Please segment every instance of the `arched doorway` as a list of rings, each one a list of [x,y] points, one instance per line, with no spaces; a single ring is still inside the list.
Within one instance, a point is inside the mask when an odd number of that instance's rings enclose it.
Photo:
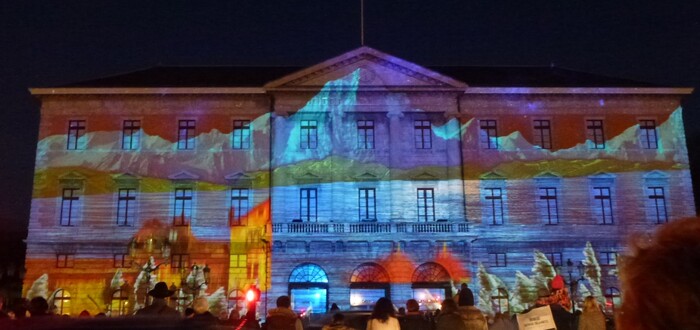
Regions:
[[[605,297],[605,301],[604,312],[608,315],[614,315],[616,309],[620,307],[621,303],[621,295],[619,290],[615,287],[609,287],[606,291]]]
[[[289,285],[288,289],[289,295],[292,301],[292,306],[295,311],[300,312],[306,312],[310,310],[315,313],[325,313],[328,308],[328,278],[326,273],[320,266],[310,263],[306,263],[298,266],[291,272],[289,279]]]
[[[351,308],[362,309],[371,309],[375,302],[382,297],[390,297],[390,279],[388,274],[383,267],[375,263],[363,263],[356,268],[352,273],[350,280],[350,304]]]
[[[451,276],[443,266],[434,262],[427,262],[417,267],[412,276],[412,282],[413,296],[419,303],[422,309],[433,310],[437,309],[445,298],[451,295]]]

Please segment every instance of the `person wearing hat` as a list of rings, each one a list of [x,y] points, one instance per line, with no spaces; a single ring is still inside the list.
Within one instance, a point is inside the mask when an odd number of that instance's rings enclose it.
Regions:
[[[170,297],[174,292],[173,290],[169,290],[167,284],[164,282],[158,282],[153,289],[147,293],[153,298],[152,304],[148,306],[138,311],[137,311],[136,315],[149,315],[172,316],[180,316],[180,313],[176,310],[168,306],[165,298]]]

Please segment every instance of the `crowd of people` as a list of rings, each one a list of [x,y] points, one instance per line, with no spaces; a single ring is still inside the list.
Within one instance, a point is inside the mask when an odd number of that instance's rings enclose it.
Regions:
[[[620,274],[623,290],[623,306],[616,315],[617,328],[623,330],[700,329],[700,319],[694,316],[700,308],[700,279],[699,274],[700,256],[700,222],[697,218],[671,222],[659,229],[653,237],[637,239],[633,242],[631,250],[621,263]],[[107,318],[101,313],[92,317],[88,311],[81,312],[78,318],[51,315],[47,300],[37,296],[27,303],[16,304],[8,311],[0,299],[0,329],[27,328],[55,329],[98,328],[108,323],[110,329],[147,329],[158,328],[179,329],[206,328],[282,330],[304,330],[305,326],[297,313],[292,310],[290,296],[280,296],[276,301],[277,308],[270,309],[261,325],[256,318],[254,310],[249,310],[245,317],[240,319],[236,308],[227,320],[221,320],[210,313],[208,301],[204,298],[195,299],[184,315],[168,305],[166,299],[174,294],[163,281],[147,293],[153,298],[151,304],[137,312],[135,316],[120,318]],[[433,312],[423,312],[415,299],[407,300],[404,308],[397,309],[390,299],[382,297],[376,302],[373,310],[366,320],[354,317],[351,325],[335,303],[331,306],[332,318],[322,330],[518,330],[517,316],[499,313],[488,319],[475,305],[474,295],[466,284],[462,284],[458,294],[443,301],[440,309]],[[556,276],[547,289],[541,292],[533,308],[547,308],[558,330],[605,330],[614,326],[605,317],[595,297],[585,297],[581,313],[572,313],[572,302],[561,278]],[[84,323],[91,319],[96,323]]]

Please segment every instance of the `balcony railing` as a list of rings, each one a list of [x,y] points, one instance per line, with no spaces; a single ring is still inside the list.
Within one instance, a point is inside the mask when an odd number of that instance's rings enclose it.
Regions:
[[[273,233],[464,233],[469,232],[469,224],[465,222],[403,223],[372,222],[372,223],[355,222],[351,223],[340,223],[336,222],[330,223],[304,222],[290,222],[288,223],[274,223],[272,226]]]

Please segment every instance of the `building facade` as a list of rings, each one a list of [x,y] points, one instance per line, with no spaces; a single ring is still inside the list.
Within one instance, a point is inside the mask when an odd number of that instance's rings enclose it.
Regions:
[[[476,274],[479,263],[512,286],[515,272],[531,273],[533,250],[542,251],[555,267],[582,260],[585,244],[590,241],[602,266],[602,289],[615,296],[617,283],[613,270],[630,233],[649,233],[660,224],[695,214],[680,100],[691,89],[659,87],[554,68],[422,67],[365,46],[308,68],[158,68],[57,88],[31,89],[41,101],[41,119],[27,250],[25,292],[40,275],[48,273],[48,288],[60,313],[76,314],[84,309],[124,314],[145,301],[146,288],[157,278],[179,291],[174,303],[186,304],[193,295],[223,290],[231,308],[240,302],[244,291],[254,285],[263,291],[262,309],[272,306],[277,295],[291,294],[296,309],[324,313],[333,302],[345,309],[369,307],[378,297],[389,296],[398,304],[415,297],[428,309],[450,294],[457,283],[472,282],[478,291]],[[191,280],[193,265],[204,272],[204,281]]]

